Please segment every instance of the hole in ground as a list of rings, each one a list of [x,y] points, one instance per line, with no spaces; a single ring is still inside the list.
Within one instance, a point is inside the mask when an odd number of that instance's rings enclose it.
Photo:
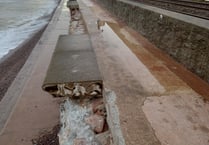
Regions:
[[[111,136],[108,125],[106,120],[107,116],[105,105],[103,99],[104,98],[95,98],[91,99],[81,100],[77,100],[67,99],[61,106],[61,122],[62,126],[59,135],[59,139],[60,145],[92,145],[110,145],[111,143]]]

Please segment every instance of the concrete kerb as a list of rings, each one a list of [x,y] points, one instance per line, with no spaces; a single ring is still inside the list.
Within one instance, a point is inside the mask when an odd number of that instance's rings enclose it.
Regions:
[[[105,102],[107,111],[107,120],[109,127],[110,125],[110,130],[112,134],[114,144],[117,145],[125,145],[125,141],[122,134],[120,126],[119,112],[115,102],[116,100],[116,95],[113,91],[109,90],[105,90],[104,97]]]

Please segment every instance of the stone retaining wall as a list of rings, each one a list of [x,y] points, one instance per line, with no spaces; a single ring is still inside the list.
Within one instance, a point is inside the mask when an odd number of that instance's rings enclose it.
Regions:
[[[171,56],[176,60],[185,66],[204,80],[209,83],[209,29],[195,25],[191,23],[183,21],[179,19],[174,18],[170,16],[162,15],[161,14],[151,10],[145,9],[133,3],[128,2],[120,0],[96,0],[105,5],[107,9],[113,13],[118,17],[124,21],[131,27],[137,31],[145,37],[159,48],[167,53]]]

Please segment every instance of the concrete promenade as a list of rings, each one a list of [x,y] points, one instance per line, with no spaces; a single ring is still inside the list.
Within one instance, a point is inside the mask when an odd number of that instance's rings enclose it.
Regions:
[[[148,50],[154,48],[147,40],[124,24],[120,22],[100,6],[93,0],[78,0],[83,18],[88,32],[90,36],[97,59],[100,71],[104,80],[104,86],[109,89],[115,92],[117,105],[119,111],[120,123],[123,136],[127,145],[205,145],[209,144],[209,103],[203,101],[203,97],[194,91],[169,68],[164,64],[172,64],[172,69],[181,69],[174,63],[172,63],[173,59],[163,60]],[[53,98],[48,94],[44,92],[41,88],[57,39],[60,34],[68,34],[69,30],[69,21],[70,19],[69,12],[65,5],[66,1],[62,1],[56,11],[52,19],[40,40],[34,49],[31,55],[4,98],[0,104],[0,130],[1,128],[0,141],[0,145],[27,145],[32,144],[31,140],[39,136],[39,134],[52,128],[59,123],[59,105],[62,100]],[[99,29],[96,23],[99,18],[106,23]],[[161,57],[166,54],[160,53]]]
[[[41,89],[46,72],[53,52],[59,35],[64,34],[68,34],[69,22],[70,19],[68,10],[65,6],[65,2],[62,0],[53,17],[38,43],[33,50],[26,63],[18,75],[10,88],[1,102],[0,107],[1,112],[0,125],[1,129],[0,140],[0,145],[27,145],[32,144],[31,140],[38,137],[42,133],[45,131],[50,130],[59,123],[59,99],[55,99],[50,95],[45,92]]]
[[[203,97],[198,94],[177,75],[176,71],[180,72],[185,76],[195,80],[195,76],[190,73],[169,58],[163,53],[155,50],[157,49],[145,39],[134,31],[123,24],[112,18],[110,14],[95,3],[89,0],[80,0],[80,4],[85,21],[87,25],[88,32],[90,33],[97,57],[100,68],[104,78],[105,87],[115,91],[117,98],[117,105],[119,109],[121,127],[125,141],[127,145],[154,145],[158,144],[167,145],[194,145],[199,144],[203,145],[208,144],[209,138],[208,134],[209,132],[209,116],[207,115],[209,111],[209,104],[203,101]],[[93,28],[95,27],[95,22],[98,18],[107,22],[102,28],[102,32],[98,34]],[[197,87],[202,82],[197,80],[196,80]],[[208,85],[204,85],[206,90],[209,90]]]

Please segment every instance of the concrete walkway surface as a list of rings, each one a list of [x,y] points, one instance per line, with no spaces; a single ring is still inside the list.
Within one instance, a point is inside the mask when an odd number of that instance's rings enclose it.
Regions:
[[[138,34],[124,24],[120,22],[104,9],[94,0],[78,0],[81,11],[86,27],[91,39],[94,50],[96,54],[100,71],[102,74],[105,88],[114,91],[117,97],[116,100],[119,111],[120,123],[123,136],[127,145],[209,145],[209,103],[203,101],[202,97],[183,81],[164,64],[171,62],[166,62],[161,59],[146,49],[142,42],[148,41]],[[5,145],[25,145],[32,144],[31,139],[36,138],[40,133],[50,129],[54,126],[59,123],[59,104],[61,100],[53,98],[48,94],[42,91],[41,88],[57,39],[60,34],[68,34],[69,28],[69,12],[65,5],[66,1],[62,1],[56,11],[53,18],[47,28],[39,42],[34,49],[30,57],[11,87],[9,91],[0,104],[0,113],[5,115],[0,120],[1,133],[0,136],[0,144]],[[98,29],[97,20],[104,21],[104,25]],[[17,99],[10,103],[9,97],[12,98],[14,93]],[[14,108],[2,112],[3,108],[8,108],[6,104],[10,104],[9,108]],[[28,78],[23,80],[22,76]],[[178,66],[172,65],[173,68]],[[4,124],[7,118],[6,124]]]
[[[155,145],[159,144],[166,145],[180,145],[199,144],[204,145],[209,144],[209,120],[208,113],[209,103],[203,101],[203,97],[198,94],[182,80],[172,70],[167,67],[167,63],[172,68],[178,69],[182,71],[180,67],[174,63],[172,59],[168,59],[167,62],[159,58],[166,54],[158,53],[162,56],[158,57],[145,47],[154,47],[145,45],[147,40],[123,24],[112,18],[110,13],[109,13],[98,5],[99,1],[87,0],[79,0],[83,15],[94,46],[100,68],[104,78],[105,87],[115,91],[117,98],[117,105],[119,109],[121,127],[124,138],[127,145]],[[100,33],[96,33],[95,28],[95,21],[98,19],[105,21],[105,25],[101,29]],[[189,73],[185,73],[186,76],[194,77]],[[205,85],[205,89],[209,89],[208,85]],[[197,84],[202,82],[197,81]]]
[[[0,127],[1,125],[0,144],[3,145],[27,145],[32,144],[31,140],[38,137],[40,133],[42,133],[45,131],[50,130],[59,123],[59,99],[55,99],[41,89],[43,82],[50,60],[52,54],[56,44],[59,35],[64,34],[68,34],[69,22],[70,18],[68,9],[64,6],[65,2],[62,0],[53,17],[42,36],[40,40],[37,44],[33,50],[26,63],[18,75],[10,88],[0,104],[1,112]],[[13,100],[11,103],[11,98]],[[4,121],[7,119],[7,122]]]

